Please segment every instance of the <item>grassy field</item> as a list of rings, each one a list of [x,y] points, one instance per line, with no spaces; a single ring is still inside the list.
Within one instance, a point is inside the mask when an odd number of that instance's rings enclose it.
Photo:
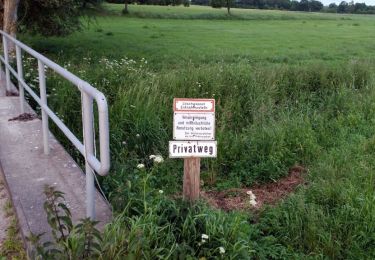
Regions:
[[[373,44],[374,38],[375,21],[372,16],[323,14],[317,13],[307,14],[292,12],[249,10],[233,10],[234,16],[238,13],[250,20],[211,20],[209,14],[222,15],[224,19],[226,11],[203,7],[166,7],[144,6],[130,6],[131,14],[127,17],[120,16],[121,5],[109,6],[117,11],[117,15],[96,17],[96,23],[91,24],[89,29],[63,39],[52,38],[48,40],[36,38],[31,42],[38,50],[58,53],[63,51],[65,55],[76,57],[76,52],[91,56],[109,56],[117,59],[125,56],[135,59],[145,58],[157,67],[168,64],[175,66],[189,62],[210,63],[223,60],[227,62],[236,62],[243,60],[252,63],[266,62],[277,63],[291,63],[295,64],[320,61],[327,62],[335,62],[361,58],[373,58],[375,48]],[[203,18],[197,20],[191,19],[154,19],[155,12],[164,18],[173,17],[177,18],[186,15],[196,15]],[[142,11],[144,18],[137,18],[131,15],[133,11],[138,12]]]
[[[109,11],[100,14],[89,28],[68,37],[44,39],[38,36],[22,35],[22,39],[106,93],[110,107],[112,169],[110,176],[100,180],[119,217],[105,230],[102,246],[102,259],[115,259],[125,255],[138,259],[149,258],[194,259],[198,257],[232,259],[375,259],[375,198],[374,193],[375,179],[373,158],[375,154],[375,87],[374,37],[375,19],[371,16],[322,14],[233,9],[233,17],[228,17],[224,11],[205,7],[176,7],[130,6],[130,16],[120,16],[122,6],[104,5]],[[192,207],[174,198],[181,191],[182,161],[167,159],[167,145],[172,136],[172,97],[190,97],[215,98],[217,102],[217,122],[218,159],[202,161],[203,190],[223,190],[236,187],[250,187],[257,183],[276,181],[287,174],[291,166],[300,165],[307,169],[306,186],[300,186],[296,192],[275,206],[264,208],[260,211],[250,210],[226,213],[209,207],[204,202]],[[80,119],[79,94],[51,72],[48,77],[49,104],[77,134],[81,134]],[[32,85],[35,81],[35,62],[29,58],[27,67],[34,70],[25,79]],[[149,158],[153,154],[162,154],[165,160],[162,164],[156,164]],[[146,169],[137,169],[139,163],[145,164]],[[203,242],[202,234],[208,235],[209,239]],[[224,255],[220,247],[226,248]]]

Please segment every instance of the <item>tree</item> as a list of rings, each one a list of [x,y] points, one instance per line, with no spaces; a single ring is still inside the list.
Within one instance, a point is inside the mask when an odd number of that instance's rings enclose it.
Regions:
[[[291,0],[291,5],[290,10],[293,11],[298,11],[299,9],[299,2],[294,0],[292,2]]]
[[[228,15],[230,15],[230,9],[233,5],[234,4],[234,0],[211,0],[210,3],[210,5],[214,8],[220,8],[225,6],[227,9]]]
[[[311,0],[309,3],[309,11],[314,12],[320,11],[323,7],[323,4],[319,1],[315,0]]]
[[[223,5],[223,1],[221,0],[211,0],[210,3],[210,5],[214,8],[221,8]]]
[[[368,9],[366,4],[364,3],[355,3],[354,8],[354,13],[366,13],[367,9]]]
[[[124,14],[128,14],[129,13],[128,6],[128,5],[132,3],[132,0],[124,0],[124,8],[122,12]]]
[[[337,4],[335,3],[331,3],[331,5],[330,3],[328,7],[331,9],[337,9]]]
[[[230,9],[233,5],[234,4],[234,0],[225,0],[225,7],[226,5],[228,15],[230,15]]]
[[[307,0],[301,0],[298,6],[298,11],[309,11],[309,1]]]
[[[0,22],[2,30],[9,34],[13,36],[15,36],[17,31],[17,13],[19,2],[19,0],[0,0],[1,12],[0,19],[1,17]]]
[[[0,21],[1,29],[15,37],[17,30],[27,31],[32,33],[39,34],[46,36],[50,36],[54,35],[61,36],[66,35],[74,31],[81,29],[82,25],[82,21],[80,18],[84,10],[98,6],[102,0],[21,0],[0,0]]]
[[[339,5],[337,9],[337,12],[340,13],[344,13],[348,12],[349,5],[346,1],[342,1]]]
[[[337,11],[337,4],[336,3],[333,3],[329,4],[328,8],[328,12],[336,13]]]

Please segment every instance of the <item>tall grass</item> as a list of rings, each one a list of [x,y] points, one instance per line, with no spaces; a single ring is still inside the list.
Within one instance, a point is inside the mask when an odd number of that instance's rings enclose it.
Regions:
[[[80,64],[71,64],[68,68],[104,92],[108,99],[110,110],[112,173],[101,181],[120,217],[110,225],[104,235],[103,252],[112,258],[128,255],[138,258],[193,257],[220,257],[219,246],[227,248],[228,259],[269,258],[305,258],[309,256],[317,258],[373,258],[375,252],[372,246],[375,242],[374,209],[374,151],[375,117],[374,64],[369,61],[352,61],[333,67],[320,63],[301,66],[280,64],[253,65],[246,62],[231,64],[220,62],[208,65],[187,64],[184,68],[152,70],[144,59],[135,61],[127,58],[116,60],[84,58]],[[161,154],[167,158],[167,143],[172,137],[172,101],[174,97],[216,98],[216,132],[218,144],[218,159],[202,161],[203,178],[210,176],[211,181],[209,188],[224,188],[273,181],[287,174],[289,168],[296,164],[309,168],[308,187],[301,187],[296,193],[276,207],[267,209],[257,218],[239,213],[228,214],[200,205],[194,209],[166,197],[160,198],[157,191],[162,190],[168,194],[174,194],[181,189],[182,161],[169,159],[155,168],[148,155]],[[81,134],[79,96],[53,74],[48,74],[49,104],[77,134]],[[212,239],[209,244],[200,244],[201,234],[208,234]],[[144,193],[143,174],[152,172],[146,181],[150,188]],[[140,172],[136,167],[139,162],[146,165],[145,172]]]
[[[204,160],[203,169],[223,179],[237,179],[244,185],[273,180],[285,175],[290,167],[296,164],[308,165],[320,155],[321,151],[329,149],[341,144],[353,130],[366,136],[371,134],[371,110],[373,106],[369,100],[372,96],[373,75],[371,71],[373,64],[366,62],[353,62],[334,68],[319,64],[302,67],[286,65],[254,66],[246,63],[232,64],[220,63],[196,67],[192,64],[178,71],[170,70],[155,72],[148,69],[145,61],[135,61],[127,59],[116,61],[102,59],[98,62],[81,63],[76,72],[104,92],[108,99],[110,107],[111,143],[112,156],[115,170],[117,165],[121,168],[133,160],[148,164],[148,155],[158,153],[167,156],[167,143],[172,137],[172,101],[174,97],[215,98],[217,103],[216,124],[216,135],[219,147],[219,154],[217,160]],[[54,83],[52,76],[50,85],[59,84],[58,95],[51,99],[50,104],[80,132],[80,118],[72,113],[80,110],[78,96],[66,90],[62,83]],[[73,100],[69,106],[60,106],[60,92],[66,100]],[[167,161],[172,165],[179,162]]]
[[[372,246],[375,242],[375,227],[374,223],[375,204],[373,187],[375,183],[374,166],[372,159],[374,155],[373,145],[374,137],[367,138],[357,138],[348,144],[324,154],[324,158],[312,167],[311,176],[311,184],[308,189],[303,189],[279,207],[272,209],[264,215],[264,227],[268,235],[273,234],[279,237],[284,245],[290,245],[299,250],[318,256],[324,256],[334,259],[371,259],[375,257],[375,252]]]

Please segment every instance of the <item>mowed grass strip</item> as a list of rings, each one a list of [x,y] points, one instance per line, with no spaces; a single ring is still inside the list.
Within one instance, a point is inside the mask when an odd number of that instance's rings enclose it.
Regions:
[[[143,5],[129,5],[129,13],[125,16],[133,16],[141,18],[175,19],[224,19],[257,20],[298,20],[302,19],[313,20],[350,20],[354,18],[359,19],[366,19],[366,17],[370,18],[372,15],[332,14],[327,13],[307,12],[289,11],[271,10],[249,9],[231,8],[231,14],[228,16],[226,8],[214,8],[207,6],[191,5],[190,7],[176,6],[165,6]],[[104,8],[113,14],[121,16],[124,5],[122,4],[104,4]]]

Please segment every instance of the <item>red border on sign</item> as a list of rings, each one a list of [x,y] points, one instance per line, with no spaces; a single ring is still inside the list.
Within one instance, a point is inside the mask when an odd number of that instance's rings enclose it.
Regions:
[[[173,101],[173,111],[176,112],[185,112],[198,113],[211,112],[215,112],[215,99],[206,99],[188,98],[174,98]],[[209,102],[213,103],[212,108],[213,109],[207,110],[181,110],[176,108],[176,103],[177,101],[181,101],[204,102]]]

